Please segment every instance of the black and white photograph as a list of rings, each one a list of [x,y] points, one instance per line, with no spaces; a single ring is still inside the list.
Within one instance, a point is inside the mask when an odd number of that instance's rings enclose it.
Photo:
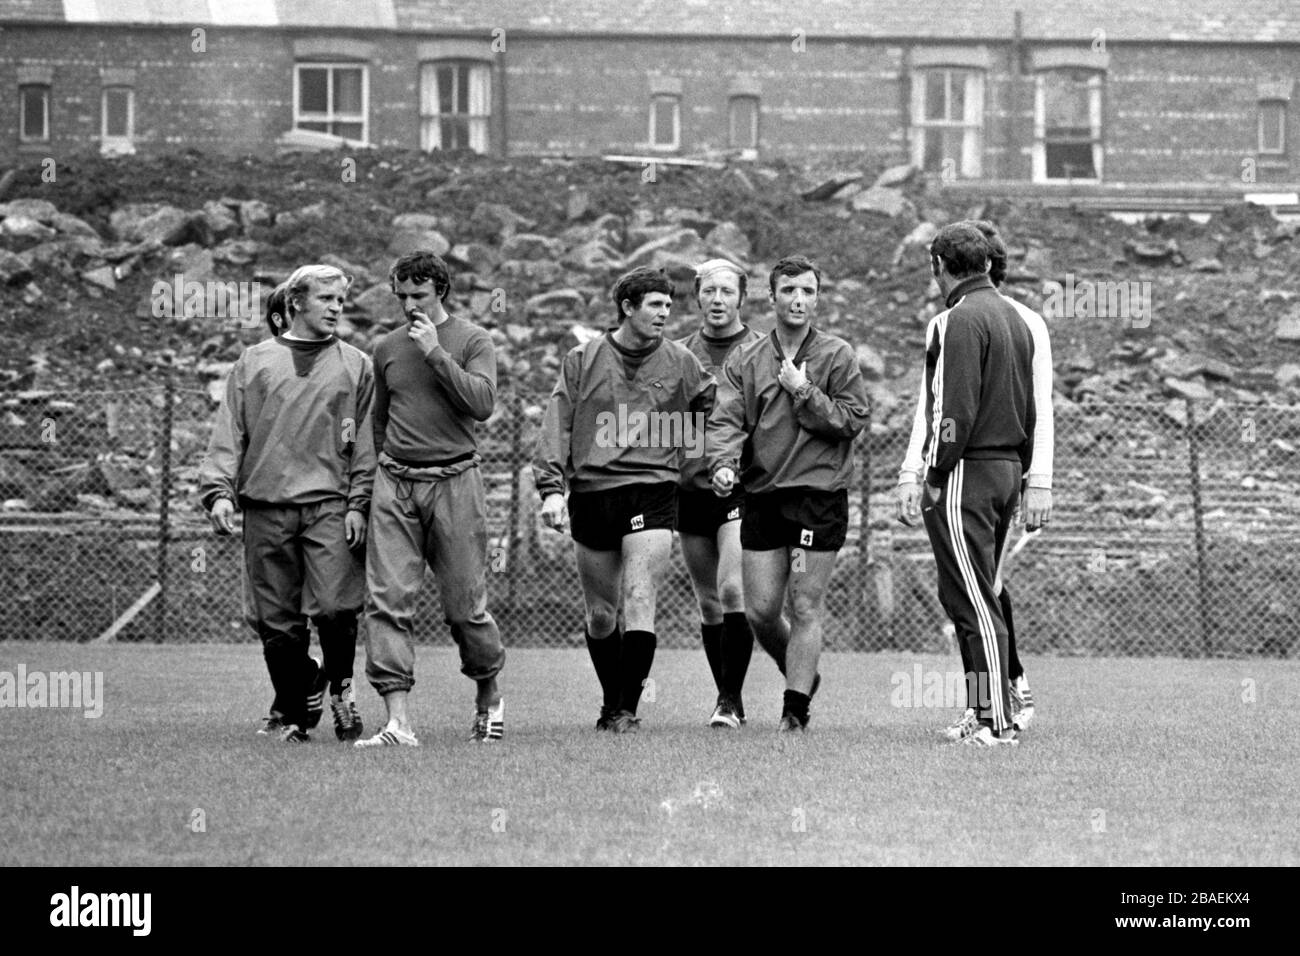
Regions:
[[[240,868],[498,867],[926,868],[940,906],[1017,893],[1117,937],[1160,927],[1238,940],[1255,923],[1247,869],[1300,865],[1300,663],[1300,136],[1300,6],[1295,0],[783,2],[768,0],[0,0],[0,867],[58,869],[18,922],[150,936],[170,876],[130,883],[157,869],[204,871],[234,893]],[[1036,897],[1025,867],[1111,873],[1087,901]]]

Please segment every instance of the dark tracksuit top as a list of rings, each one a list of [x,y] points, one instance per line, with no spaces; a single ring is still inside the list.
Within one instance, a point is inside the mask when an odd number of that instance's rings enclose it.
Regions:
[[[278,338],[268,339],[244,350],[227,378],[225,398],[218,413],[208,452],[200,466],[200,490],[204,507],[210,510],[216,498],[227,497],[241,505],[310,505],[337,498],[346,499],[349,510],[368,511],[375,466],[370,417],[375,381],[371,359],[354,347],[333,338],[320,343]]]
[[[736,350],[763,337],[763,333],[745,326],[733,336],[722,338],[713,338],[698,330],[683,338],[676,340],[694,354],[706,369],[718,382],[720,389],[724,383],[723,367],[726,359]],[[711,490],[706,446],[705,456],[698,458],[684,457],[681,463],[680,488],[687,490]]]
[[[734,469],[747,496],[796,487],[838,492],[849,487],[853,473],[852,440],[868,424],[869,404],[854,349],[841,338],[810,328],[793,361],[796,368],[806,362],[807,384],[793,397],[778,382],[782,353],[773,332],[734,351],[725,362],[723,388],[708,427],[706,442],[711,476],[724,466]]]
[[[695,356],[680,343],[664,339],[639,354],[620,349],[607,333],[572,349],[563,360],[560,376],[548,404],[533,464],[536,487],[542,498],[554,493],[601,491],[629,485],[679,481],[680,446],[661,439],[685,436],[685,422],[704,424],[712,408],[716,381]],[[672,413],[672,417],[658,417],[661,428],[620,427],[622,422],[632,423],[639,412],[648,418],[656,413]],[[661,425],[669,420],[681,423],[675,435]]]
[[[380,337],[374,351],[376,385],[373,422],[375,448],[401,463],[417,467],[445,464],[472,456],[477,450],[476,424],[491,417],[496,397],[496,355],[490,333],[466,320],[451,316],[437,328],[439,343],[427,359],[410,337],[406,324]]]
[[[959,282],[947,298],[948,311],[937,316],[926,353],[926,432],[925,445],[926,483],[940,488],[960,459],[1020,461],[1022,474],[1027,473],[1032,459],[1035,411],[1032,383],[1033,337],[1014,306],[1000,295],[986,275]]]

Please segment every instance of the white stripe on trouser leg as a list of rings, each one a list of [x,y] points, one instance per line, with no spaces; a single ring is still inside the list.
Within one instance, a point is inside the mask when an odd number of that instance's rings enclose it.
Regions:
[[[965,539],[961,505],[964,492],[964,459],[959,461],[949,478],[947,508],[950,542],[968,597],[976,615],[988,670],[988,691],[996,730],[1002,731],[1008,724],[1002,700],[1000,680],[1001,668],[995,627],[988,607],[983,598]],[[992,685],[995,679],[999,681],[996,694]]]

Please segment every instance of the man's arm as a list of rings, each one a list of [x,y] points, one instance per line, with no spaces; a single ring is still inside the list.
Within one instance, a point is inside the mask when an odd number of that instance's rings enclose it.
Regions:
[[[362,355],[362,365],[358,378],[355,411],[357,419],[354,425],[355,441],[351,452],[349,476],[348,509],[357,511],[364,515],[368,513],[372,492],[376,462],[375,432],[372,422],[376,378],[370,358]]]
[[[1029,488],[1050,490],[1052,486],[1054,450],[1053,369],[1050,337],[1044,319],[1035,312],[1025,316],[1034,340],[1035,349],[1032,368],[1034,402],[1036,416],[1034,426],[1032,459],[1027,476]]]
[[[722,381],[716,392],[714,404],[706,425],[706,441],[707,471],[711,478],[722,468],[729,468],[734,475],[739,473],[739,464],[748,435],[748,426],[739,356],[741,350],[736,350],[726,359],[722,371]]]
[[[384,450],[390,405],[390,394],[386,384],[383,361],[380,351],[376,349],[374,365],[373,394],[370,411],[373,450],[376,456]]]
[[[565,493],[571,454],[571,439],[574,408],[578,389],[582,355],[580,348],[574,348],[564,357],[559,378],[551,394],[543,419],[532,466],[536,487],[543,502],[548,496]]]
[[[465,367],[461,367],[439,343],[425,355],[426,364],[433,370],[436,380],[443,388],[453,406],[478,421],[485,421],[491,417],[495,405],[497,373],[495,351],[490,335],[482,332],[471,336],[466,346]]]
[[[793,397],[796,420],[800,426],[818,436],[830,440],[851,439],[860,433],[869,421],[870,411],[861,373],[856,357],[847,346],[842,346],[833,356],[827,384],[829,392],[824,392],[810,381],[798,388]]]
[[[237,503],[237,483],[247,442],[247,431],[244,420],[244,363],[241,357],[232,368],[227,378],[225,395],[217,413],[207,452],[201,463],[199,478],[201,501],[206,511],[211,511],[216,500],[224,498]]]
[[[932,440],[927,462],[926,484],[939,487],[963,456],[978,411],[982,381],[981,355],[982,351],[981,331],[974,322],[959,313],[950,312],[947,318],[937,329],[938,355],[933,379],[941,384],[935,395],[932,416]]]

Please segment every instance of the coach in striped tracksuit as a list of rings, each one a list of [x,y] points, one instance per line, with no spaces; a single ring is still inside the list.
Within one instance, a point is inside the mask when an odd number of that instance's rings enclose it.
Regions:
[[[995,588],[997,560],[1017,506],[1022,477],[1031,463],[1036,409],[1032,389],[1033,336],[1013,306],[999,295],[987,274],[991,248],[982,233],[970,224],[958,223],[943,228],[931,245],[931,267],[949,307],[933,321],[926,345],[926,391],[925,484],[922,512],[938,567],[940,600],[969,652],[975,686],[968,689],[968,699],[975,702],[980,728],[966,740],[985,747],[1017,742],[1011,723],[1006,626]]]

